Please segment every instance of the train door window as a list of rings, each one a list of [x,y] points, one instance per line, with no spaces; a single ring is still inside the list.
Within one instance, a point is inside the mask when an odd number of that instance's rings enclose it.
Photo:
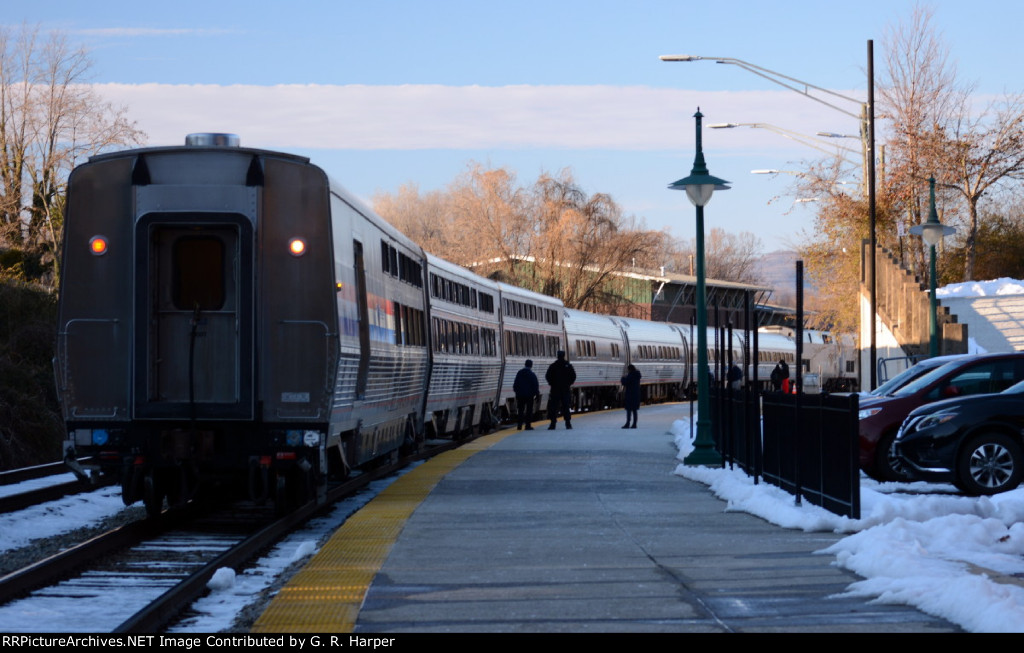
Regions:
[[[393,322],[394,344],[399,345],[405,344],[403,342],[402,326],[404,321],[402,313],[403,309],[402,305],[395,303],[393,305],[393,313],[394,317]]]
[[[225,299],[225,255],[224,244],[219,237],[205,236],[180,237],[173,244],[172,301],[177,310],[189,310],[216,311],[223,307]]]
[[[360,355],[356,379],[356,398],[361,399],[365,398],[369,374],[370,348],[369,309],[368,302],[366,272],[362,242],[353,240],[354,268],[356,280],[356,287],[359,331]]]

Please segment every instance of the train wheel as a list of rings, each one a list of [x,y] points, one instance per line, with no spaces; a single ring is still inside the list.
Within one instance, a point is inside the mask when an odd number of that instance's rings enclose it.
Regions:
[[[279,515],[284,515],[289,511],[288,488],[287,477],[279,473],[276,477],[276,481],[274,499],[274,506],[275,512]]]
[[[155,519],[159,517],[163,511],[164,499],[166,493],[162,482],[157,477],[155,471],[151,470],[145,474],[143,481],[143,500],[147,515],[151,519]]]

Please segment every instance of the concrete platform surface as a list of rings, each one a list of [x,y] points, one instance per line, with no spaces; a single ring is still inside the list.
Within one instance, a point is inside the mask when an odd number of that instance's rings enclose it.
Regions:
[[[842,594],[859,577],[835,566],[833,556],[818,554],[842,536],[785,529],[746,513],[732,511],[703,484],[675,475],[677,450],[670,429],[676,420],[689,418],[688,403],[642,407],[638,429],[622,429],[622,410],[573,416],[573,430],[547,430],[545,422],[532,431],[506,430],[480,438],[409,470],[348,519],[279,592],[252,627],[254,633],[655,633],[776,632],[835,633],[960,632],[956,626],[908,607],[878,604]]]
[[[449,470],[410,515],[371,584],[355,619],[354,632],[958,632],[954,625],[907,607],[884,605],[838,595],[858,577],[833,565],[833,557],[814,553],[838,540],[840,535],[787,530],[745,513],[732,512],[703,485],[674,475],[676,450],[669,430],[675,419],[688,419],[689,404],[642,407],[639,429],[624,431],[622,411],[576,415],[571,429],[548,430],[546,421],[532,431],[512,432]]]

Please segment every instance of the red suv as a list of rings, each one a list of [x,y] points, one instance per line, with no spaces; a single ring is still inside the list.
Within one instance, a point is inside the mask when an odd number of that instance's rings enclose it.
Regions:
[[[871,477],[880,481],[906,480],[900,461],[892,453],[892,444],[902,422],[914,408],[942,399],[964,396],[997,393],[1024,379],[1024,352],[1003,354],[979,354],[947,363],[884,396],[861,396],[859,422],[860,468]]]

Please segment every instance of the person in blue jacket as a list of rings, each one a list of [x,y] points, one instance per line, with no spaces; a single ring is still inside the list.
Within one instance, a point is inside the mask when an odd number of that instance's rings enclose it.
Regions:
[[[533,361],[527,359],[523,368],[518,371],[513,384],[513,390],[516,397],[517,415],[518,419],[517,430],[522,430],[525,426],[525,430],[534,430],[531,424],[534,412],[534,401],[539,395],[539,381],[532,369]]]
[[[624,388],[624,405],[626,412],[626,423],[622,428],[637,428],[638,411],[641,403],[641,374],[634,365],[630,364],[627,368],[627,374],[621,378],[621,384]]]

